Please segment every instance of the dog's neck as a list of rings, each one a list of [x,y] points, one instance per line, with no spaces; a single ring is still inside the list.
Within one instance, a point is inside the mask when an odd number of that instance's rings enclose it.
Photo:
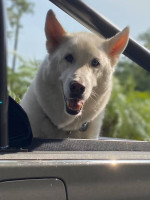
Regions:
[[[89,122],[84,122],[79,129],[73,131],[79,131],[82,132],[88,131],[87,130],[89,126]],[[54,127],[60,130],[60,128],[57,128],[59,127],[55,125],[52,121],[47,115],[48,114],[44,113],[45,116]],[[68,130],[66,131],[65,131],[68,135],[72,134],[73,130],[72,132],[72,130]],[[63,129],[61,130],[64,131]],[[41,107],[41,109],[42,109],[42,108]],[[44,111],[43,110],[43,112],[44,112]]]

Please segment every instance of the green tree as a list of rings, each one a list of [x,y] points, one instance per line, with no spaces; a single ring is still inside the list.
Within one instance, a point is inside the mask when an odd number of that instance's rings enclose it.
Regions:
[[[134,88],[135,90],[144,91],[150,91],[150,72],[147,71],[127,59],[124,59],[124,60],[120,62],[116,69],[116,71],[115,75],[119,80],[122,85],[126,85],[126,87],[128,87],[128,83],[132,80],[134,83]]]
[[[134,90],[134,82],[130,81],[130,87],[128,87],[128,91],[125,85],[123,86],[120,85],[118,79],[114,78],[114,86],[110,102],[106,108],[106,111],[101,135],[110,137],[131,139],[142,140],[150,140],[150,117],[149,119],[150,111],[150,92],[144,91],[146,92],[142,92]]]
[[[13,97],[18,102],[19,102],[21,98],[22,98],[26,91],[28,87],[29,87],[35,76],[38,68],[40,64],[40,61],[34,60],[32,60],[26,61],[17,55],[17,57],[19,60],[21,64],[17,69],[15,72],[12,72],[11,68],[8,68],[8,87],[9,95]],[[12,86],[13,84],[13,88]]]
[[[9,21],[11,27],[15,30],[14,39],[14,45],[13,49],[15,53],[17,51],[18,43],[19,33],[19,29],[22,28],[21,19],[24,14],[26,14],[33,13],[33,9],[34,5],[32,2],[25,0],[6,0],[8,1],[8,5],[7,9]],[[16,55],[14,52],[12,63],[12,72],[15,72],[16,60]]]

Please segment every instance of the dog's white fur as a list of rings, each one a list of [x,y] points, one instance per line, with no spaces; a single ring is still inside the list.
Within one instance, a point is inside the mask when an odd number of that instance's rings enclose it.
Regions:
[[[112,77],[115,65],[117,64],[119,56],[125,48],[128,42],[129,32],[129,27],[126,28],[115,36],[107,40],[102,37],[99,37],[93,34],[84,32],[70,34],[66,33],[56,18],[53,12],[50,10],[47,15],[45,27],[47,42],[48,55],[42,64],[35,79],[21,101],[21,105],[28,115],[31,125],[34,137],[43,138],[93,138],[95,139],[99,137],[105,107],[110,97],[112,88]],[[67,114],[64,96],[69,99],[69,85],[71,81],[76,81],[83,84],[85,87],[85,91],[83,95],[84,105],[80,112],[76,115]],[[68,62],[64,57],[69,54],[73,55],[73,62]],[[99,65],[95,67],[91,65],[91,61],[95,58],[99,61]],[[88,123],[87,131],[81,128],[84,123]]]

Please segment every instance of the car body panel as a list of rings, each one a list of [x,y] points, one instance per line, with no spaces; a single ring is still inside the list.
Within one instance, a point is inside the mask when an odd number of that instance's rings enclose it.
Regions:
[[[150,157],[149,152],[124,152],[111,151],[103,152],[36,152],[28,153],[6,154],[0,156],[0,183],[4,183],[6,181],[22,180],[45,179],[56,178],[64,183],[66,190],[66,199],[73,200],[81,199],[90,200],[92,199],[97,200],[101,199],[105,200],[114,199],[129,199],[127,200],[134,199],[150,199],[150,175],[149,171],[150,167]],[[40,193],[40,189],[38,188],[36,193]],[[35,200],[34,196],[31,200]],[[9,192],[12,190],[8,190],[8,194]]]

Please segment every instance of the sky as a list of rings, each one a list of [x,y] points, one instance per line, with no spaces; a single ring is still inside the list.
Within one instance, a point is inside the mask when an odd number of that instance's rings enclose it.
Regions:
[[[34,59],[41,60],[46,56],[45,40],[46,42],[44,30],[45,20],[46,14],[49,9],[53,9],[58,19],[66,31],[71,32],[86,31],[86,28],[85,28],[53,4],[50,1],[46,0],[39,1],[35,0],[30,1],[35,3],[34,11],[34,15],[27,14],[22,17],[21,22],[23,27],[20,31],[19,38],[18,51],[20,56],[21,56],[25,59]],[[94,9],[115,25],[121,29],[127,26],[130,26],[130,35],[133,39],[137,39],[140,34],[146,32],[150,27],[150,0],[84,0],[84,2]],[[12,51],[13,43],[13,38],[7,42],[8,50],[10,52]],[[9,65],[11,62],[11,55],[9,52]]]

